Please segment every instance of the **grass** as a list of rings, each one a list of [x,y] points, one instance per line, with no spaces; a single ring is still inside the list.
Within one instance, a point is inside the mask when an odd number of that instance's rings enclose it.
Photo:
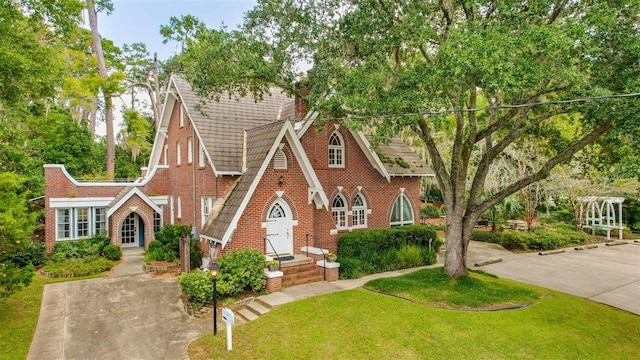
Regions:
[[[510,282],[493,282],[490,277],[480,274],[472,274],[470,278],[490,285],[479,286],[475,280],[464,280],[453,285],[439,283],[435,286],[448,292],[461,294],[447,297],[467,308],[487,301],[472,300],[478,292],[492,294],[495,288],[504,288],[496,295],[484,295],[479,298],[497,297],[499,303],[537,298],[532,306],[516,310],[483,312],[473,311],[459,311],[429,307],[415,302],[362,289],[339,292],[310,298],[280,306],[252,322],[234,327],[233,334],[233,351],[227,352],[224,331],[217,336],[207,335],[193,342],[189,347],[190,359],[375,359],[623,359],[636,358],[640,344],[640,316],[570,295]],[[444,301],[424,293],[423,288],[430,287],[429,277],[410,274],[398,278],[397,290],[419,302]],[[392,282],[367,284],[367,287],[390,287]]]
[[[101,277],[105,277],[105,274],[100,274],[83,277],[71,278],[48,278],[36,273],[31,284],[8,299],[0,299],[0,359],[26,359],[32,338],[34,334],[41,306],[44,285],[48,284]]]
[[[365,284],[366,289],[388,294],[409,300],[418,303],[436,307],[458,309],[495,309],[533,302],[539,299],[545,292],[541,289],[534,289],[528,286],[505,279],[501,279],[480,271],[473,271],[468,275],[454,279],[445,274],[442,267],[421,270],[399,277],[376,279]]]

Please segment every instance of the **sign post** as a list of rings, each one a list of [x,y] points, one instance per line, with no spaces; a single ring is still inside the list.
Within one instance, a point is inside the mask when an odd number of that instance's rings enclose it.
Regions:
[[[235,315],[233,311],[228,308],[222,308],[222,319],[226,324],[227,325],[226,329],[227,346],[227,350],[230,351],[232,350],[232,327],[234,324],[234,319]]]

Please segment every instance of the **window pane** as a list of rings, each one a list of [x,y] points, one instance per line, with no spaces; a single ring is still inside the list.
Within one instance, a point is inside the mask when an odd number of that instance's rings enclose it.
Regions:
[[[58,239],[65,239],[70,238],[70,209],[57,209],[57,217],[58,225],[57,223],[58,233]]]
[[[413,222],[413,213],[410,205],[407,198],[405,196],[401,196],[402,204],[402,222],[405,223],[409,223]]]
[[[94,211],[94,228],[95,234],[99,234],[108,232],[107,231],[106,226],[106,208],[95,208]]]

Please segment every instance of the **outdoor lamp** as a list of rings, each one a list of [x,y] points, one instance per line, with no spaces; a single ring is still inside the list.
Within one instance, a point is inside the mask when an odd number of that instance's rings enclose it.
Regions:
[[[213,330],[214,336],[217,335],[217,301],[216,288],[217,278],[219,271],[219,267],[216,261],[212,261],[209,266],[209,272],[211,277],[213,281]]]

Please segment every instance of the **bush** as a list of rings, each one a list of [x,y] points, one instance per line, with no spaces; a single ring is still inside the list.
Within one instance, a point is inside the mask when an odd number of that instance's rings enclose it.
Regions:
[[[501,233],[499,232],[488,232],[484,231],[474,230],[472,234],[472,240],[476,241],[492,243],[500,244],[501,242]]]
[[[413,245],[408,245],[403,247],[397,251],[397,256],[398,262],[401,268],[409,268],[416,267],[420,266],[424,264],[424,258],[422,257],[421,248]]]
[[[191,237],[190,242],[190,268],[192,269],[196,269],[200,267],[202,263],[202,253],[200,249],[199,242],[197,239]]]
[[[30,263],[24,267],[19,267],[10,262],[5,263],[0,263],[0,299],[9,297],[14,293],[24,287],[29,285],[32,280],[34,272],[34,266]]]
[[[412,225],[408,226],[385,229],[360,230],[341,234],[338,240],[338,256],[345,257],[359,258],[364,254],[369,252],[380,253],[390,249],[398,250],[405,245],[414,245],[420,247],[429,247],[429,240],[432,239],[431,247],[437,250],[444,243],[437,236],[436,232],[432,227],[420,225]]]
[[[37,244],[29,241],[30,242],[21,242],[8,246],[0,252],[0,263],[11,263],[16,266],[22,268],[30,264],[37,266],[44,264],[46,258],[45,249],[45,245],[41,243]]]
[[[121,249],[119,246],[115,245],[108,245],[104,247],[103,251],[103,255],[106,259],[114,261],[116,261],[121,259]]]
[[[440,216],[441,215],[440,210],[438,207],[432,205],[428,205],[426,206],[421,208],[420,211],[420,216],[423,217],[432,218],[436,218]]]
[[[360,272],[361,262],[360,260],[353,258],[344,257],[340,257],[336,260],[340,263],[339,274],[340,279],[352,279],[362,277],[364,274]]]
[[[95,257],[93,258],[88,258],[76,259],[74,258],[63,261],[50,264],[43,267],[42,271],[50,274],[54,277],[73,277],[86,276],[100,273],[111,269],[114,264],[112,261],[99,257]]]
[[[207,304],[213,302],[212,280],[208,271],[195,270],[188,273],[181,274],[179,278],[179,284],[182,292],[187,298],[190,303],[194,308],[198,309]]]
[[[94,257],[102,255],[104,248],[109,244],[110,240],[107,236],[101,234],[88,238],[82,239],[75,241],[71,240],[58,242],[54,245],[53,253],[50,260],[57,261],[61,261],[67,259],[79,259],[89,257]]]
[[[154,240],[150,242],[148,246],[148,250],[146,251],[152,251],[158,249],[162,249],[163,247],[163,243],[157,240]]]
[[[260,251],[252,249],[245,249],[232,251],[221,256],[218,260],[218,264],[220,268],[220,272],[218,277],[217,290],[221,295],[235,296],[244,291],[260,292],[266,287],[266,280],[264,272],[265,256]]]
[[[431,249],[426,248],[422,248],[421,251],[421,255],[423,259],[425,265],[432,265],[436,263],[437,261],[437,252]]]
[[[424,251],[428,251],[430,246],[433,250],[433,254],[429,257],[434,263],[437,259],[437,250],[443,243],[437,237],[435,230],[431,227],[419,225],[413,225],[395,228],[356,231],[342,234],[339,239],[338,251],[339,261],[341,265],[340,277],[344,279],[358,277],[368,274],[418,266],[425,263]],[[436,260],[433,260],[434,255]]]
[[[166,251],[164,247],[160,248],[157,248],[153,250],[146,251],[144,255],[144,261],[148,264],[154,261],[167,261],[174,262],[178,259],[178,255],[175,253],[170,251]]]

